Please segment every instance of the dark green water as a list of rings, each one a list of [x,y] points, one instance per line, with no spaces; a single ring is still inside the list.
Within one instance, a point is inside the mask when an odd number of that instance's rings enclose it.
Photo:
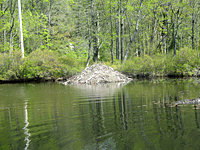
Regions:
[[[178,100],[198,98],[200,90],[200,84],[180,79],[179,80],[155,81],[135,81],[123,87],[118,87],[118,85],[86,86],[66,86],[56,83],[42,83],[20,84],[0,84],[0,150],[20,150],[24,149],[37,150],[49,150],[53,149],[64,150],[149,150],[196,150],[200,148],[200,113],[199,106],[195,107],[192,105],[184,105],[176,107],[172,107],[168,104]]]

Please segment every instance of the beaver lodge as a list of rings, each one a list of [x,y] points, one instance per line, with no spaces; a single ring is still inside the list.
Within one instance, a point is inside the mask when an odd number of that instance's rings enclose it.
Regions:
[[[127,76],[117,71],[116,71],[112,68],[105,65],[98,64],[94,64],[94,65],[88,67],[79,74],[71,77],[65,82],[64,83],[65,85],[70,84],[91,84],[108,83],[127,83],[131,81],[132,79],[127,77]]]

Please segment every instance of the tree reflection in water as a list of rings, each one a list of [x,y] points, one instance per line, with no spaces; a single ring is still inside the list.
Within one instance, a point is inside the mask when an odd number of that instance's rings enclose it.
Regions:
[[[28,102],[25,102],[25,108],[24,106],[25,111],[24,109],[25,121],[25,127],[22,129],[24,129],[24,133],[26,136],[24,141],[26,141],[26,145],[24,149],[25,150],[27,150],[29,146],[29,144],[31,140],[29,140],[29,137],[32,135],[27,131],[29,131],[28,126],[29,125],[28,118],[28,112],[27,108],[28,106]]]
[[[159,87],[153,86],[151,84],[147,85],[141,85],[141,89],[138,85],[134,89],[131,84],[129,89],[129,86],[121,87],[113,86],[109,85],[108,88],[106,85],[96,86],[89,86],[89,89],[81,87],[86,95],[87,93],[87,102],[82,99],[81,104],[88,104],[90,109],[90,117],[88,117],[92,119],[88,125],[88,129],[92,129],[92,140],[82,149],[88,149],[86,148],[95,149],[138,149],[136,148],[143,149],[154,149],[161,148],[164,144],[166,149],[171,147],[178,148],[184,143],[179,139],[184,139],[186,135],[191,131],[187,127],[185,118],[188,117],[188,110],[190,106],[180,106],[172,107],[171,103],[177,100],[180,95],[176,94],[180,91],[175,90],[169,94],[166,86],[165,90]],[[197,128],[199,128],[197,107],[195,107],[195,119]],[[154,144],[156,140],[158,143]],[[165,144],[167,140],[168,145]]]
[[[102,85],[80,85],[79,87],[71,86],[65,86],[57,84],[37,84],[33,87],[28,85],[16,85],[8,86],[6,85],[0,86],[3,90],[0,98],[2,102],[0,107],[4,108],[11,107],[11,109],[0,109],[0,149],[75,149],[79,150],[98,149],[110,149],[114,150],[119,149],[127,150],[148,149],[199,149],[200,132],[199,127],[199,113],[200,115],[199,105],[179,105],[174,107],[171,105],[174,101],[195,98],[199,93],[199,85],[194,85],[190,83],[177,80],[180,82],[154,83],[149,81],[143,82],[134,82],[122,87],[118,84],[112,85],[108,84]],[[19,92],[20,87],[24,92]]]

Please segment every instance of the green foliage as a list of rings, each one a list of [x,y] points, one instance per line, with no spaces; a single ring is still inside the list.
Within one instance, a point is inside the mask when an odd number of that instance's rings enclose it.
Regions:
[[[184,74],[186,72],[190,74],[192,74],[192,71],[195,70],[196,66],[197,68],[199,64],[198,65],[198,60],[197,56],[196,51],[188,48],[181,48],[183,49],[179,49],[181,50],[177,52],[177,56],[175,60],[175,64],[176,64],[178,65],[174,65],[175,69],[175,73],[178,74]]]
[[[188,48],[183,48],[178,51],[176,56],[174,59],[173,54],[156,54],[151,57],[147,55],[146,54],[143,58],[139,57],[134,57],[130,59],[128,59],[122,71],[137,74],[144,74],[148,73],[153,74],[160,76],[168,75],[181,76],[188,75],[190,76],[194,74],[196,70],[199,65],[199,62],[197,56],[196,51],[193,50]]]
[[[143,5],[141,9],[140,22],[138,32],[130,48],[129,56],[125,66],[121,66],[121,60],[114,59],[114,64],[111,64],[111,41],[113,41],[113,56],[116,57],[116,51],[120,50],[124,41],[124,52],[130,42],[130,37],[134,35],[138,11],[140,6],[138,1],[117,1],[113,0],[99,1],[93,1],[93,7],[87,7],[91,5],[91,1],[84,0],[80,1],[68,0],[69,1],[60,0],[22,1],[23,34],[25,54],[26,58],[22,60],[18,54],[20,43],[17,1],[1,0],[0,3],[2,7],[0,11],[0,31],[1,35],[0,46],[0,68],[0,79],[20,79],[39,78],[65,76],[70,76],[84,69],[87,59],[89,40],[91,40],[91,54],[90,65],[93,64],[92,59],[95,40],[99,51],[99,62],[103,62],[116,69],[127,72],[132,72],[137,74],[141,74],[151,73],[159,75],[167,75],[165,74],[179,75],[192,74],[199,64],[199,62],[196,56],[196,52],[190,49],[192,47],[196,49],[199,35],[198,28],[199,25],[198,14],[200,6],[197,0],[191,1],[182,1],[178,0],[172,1],[163,0],[161,1],[157,0],[143,1]],[[171,53],[175,47],[174,39],[176,39],[177,53],[176,59]],[[124,29],[124,33],[121,32],[122,26]],[[69,47],[71,43],[75,48]],[[191,38],[194,40],[193,46],[192,43]],[[13,55],[9,54],[14,50]],[[182,48],[187,46],[189,48]]]
[[[18,51],[14,51],[12,55],[11,55],[4,53],[0,53],[0,80],[9,79],[16,79],[17,77],[16,72],[19,67],[23,62],[23,60],[21,60],[21,53]]]
[[[142,64],[142,58],[140,57],[134,57],[132,58],[127,60],[125,65],[124,66],[123,71],[128,72],[139,73],[142,67],[143,67]]]
[[[173,54],[156,54],[153,56],[154,66],[154,73],[161,76],[169,74],[173,74],[174,72],[174,59]]]
[[[76,56],[73,57],[66,55],[59,57],[58,53],[47,50],[43,50],[38,49],[30,54],[29,56],[23,59],[21,59],[21,54],[18,52],[14,51],[13,56],[9,56],[8,54],[0,54],[0,80],[4,80],[7,79],[11,80],[18,79],[22,80],[33,79],[44,79],[49,77],[54,79],[60,77],[68,77],[74,75],[74,74],[83,70],[85,65],[84,60],[85,59],[79,59],[78,60]]]
[[[59,61],[63,64],[67,64],[67,70],[70,70],[70,72],[66,75],[71,76],[77,73],[82,71],[86,65],[86,59],[76,57],[78,56],[73,53],[69,53],[65,55],[64,55],[59,58]]]
[[[49,37],[49,31],[47,28],[47,24],[48,20],[46,15],[37,13],[38,12],[32,12],[29,10],[27,10],[23,15],[24,22],[23,23],[23,28],[24,44],[27,55],[28,54],[37,49],[47,49],[48,46],[52,46],[51,45]]]
[[[153,60],[149,55],[145,55],[143,59],[141,60],[143,60],[142,63],[143,64],[141,70],[141,71],[145,73],[150,72],[154,69],[154,65]]]
[[[128,72],[132,72],[137,74],[144,73],[152,72],[152,71],[154,68],[153,60],[150,56],[146,55],[143,58],[139,57],[134,57],[128,60],[127,61],[124,67],[123,71]]]
[[[117,70],[121,71],[122,69],[122,65],[120,60],[117,60],[115,57],[113,65],[110,61],[104,61],[103,64],[111,67]],[[91,62],[91,64],[92,64],[92,63]]]
[[[39,50],[32,52],[26,59],[22,66],[20,66],[19,71],[19,77],[22,78],[30,78],[28,79],[35,78],[41,78],[50,77],[55,78],[61,76],[62,76],[64,66],[58,61],[58,55],[55,53],[51,52],[47,50],[41,51],[42,50]]]

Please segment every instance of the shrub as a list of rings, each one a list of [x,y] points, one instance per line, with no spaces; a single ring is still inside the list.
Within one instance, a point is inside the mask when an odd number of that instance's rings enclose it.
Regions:
[[[188,73],[191,75],[193,70],[195,70],[195,68],[199,65],[196,51],[188,48],[181,48],[183,49],[179,49],[181,50],[177,52],[177,55],[175,59],[174,60],[174,70],[176,74],[181,74],[185,75],[183,74]]]
[[[61,63],[58,58],[58,54],[54,52],[48,51],[50,50],[46,50],[40,51],[42,50],[37,50],[33,52],[26,58],[25,57],[25,61],[19,69],[19,77],[23,79],[23,78],[27,79],[34,78],[42,78],[49,77],[56,78],[62,76],[64,71],[63,70],[67,67]]]
[[[19,67],[23,62],[23,60],[21,60],[21,55],[20,51],[13,51],[13,53],[11,54],[1,53],[0,56],[0,80],[9,79],[17,79],[17,77],[16,73]]]
[[[161,75],[167,75],[165,74],[172,75],[183,75],[187,74],[191,75],[194,74],[194,70],[199,66],[199,60],[198,60],[196,51],[188,48],[183,48],[178,51],[176,57],[171,53],[167,54],[156,54],[151,57],[147,55],[144,55],[144,57],[134,57],[130,59],[127,60],[125,65],[124,66],[123,71],[128,72],[130,72],[138,74],[149,73],[153,73]]]
[[[37,49],[39,50],[34,51],[28,55],[28,57],[21,59],[20,51],[18,52],[14,52],[12,56],[10,56],[7,54],[0,54],[0,80],[11,79],[20,79],[24,80],[26,79],[43,78],[50,77],[54,78],[71,76],[72,75],[84,69],[85,65],[83,61],[83,59],[78,59],[75,57],[65,56],[59,57],[58,53],[52,51],[46,50],[41,51],[43,50]]]

